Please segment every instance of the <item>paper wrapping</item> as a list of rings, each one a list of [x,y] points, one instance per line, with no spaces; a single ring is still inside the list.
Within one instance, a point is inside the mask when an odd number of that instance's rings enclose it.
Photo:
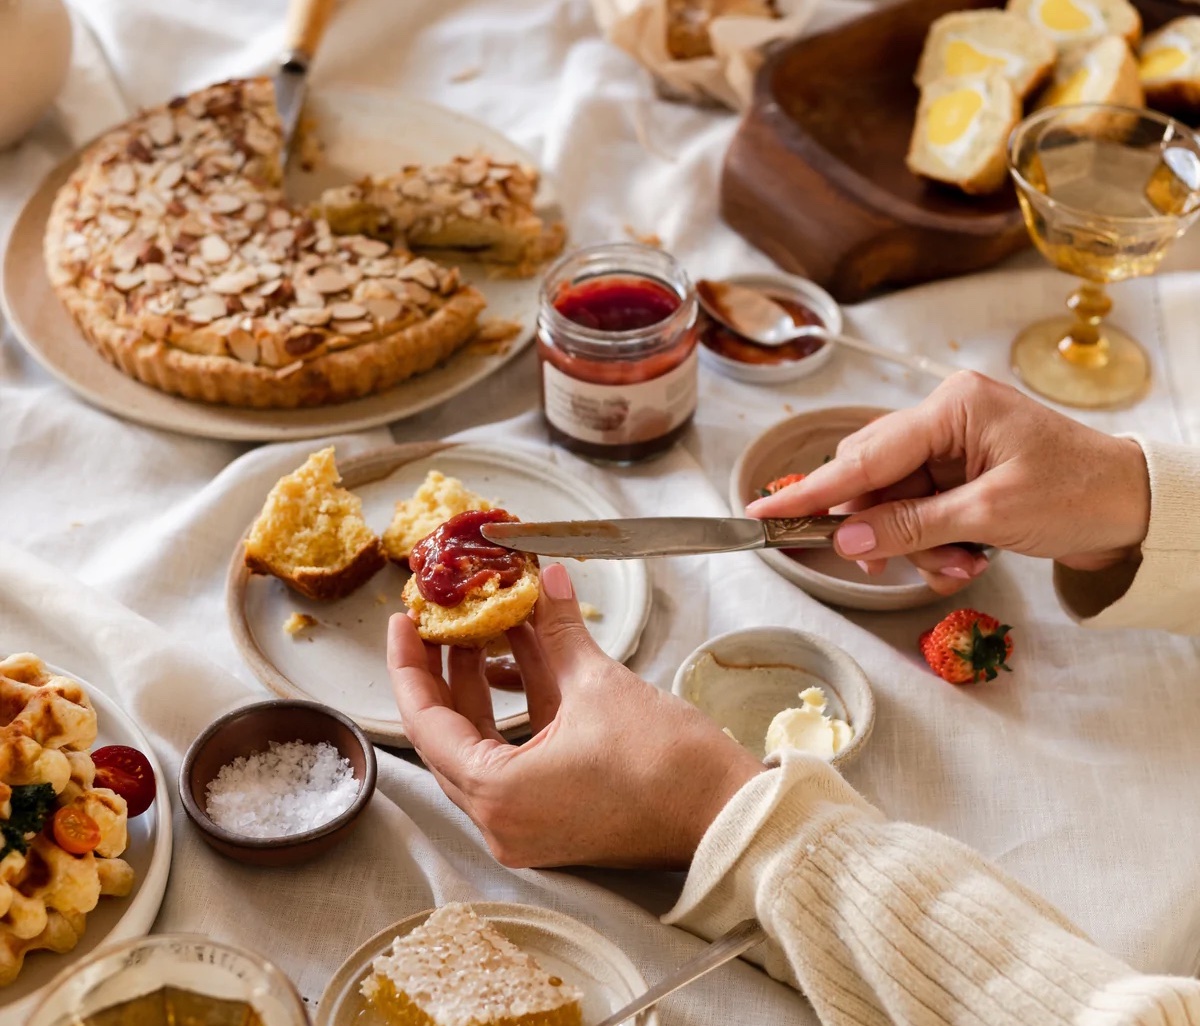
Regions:
[[[719,104],[738,110],[746,107],[752,95],[753,81],[768,43],[798,37],[818,5],[819,0],[774,0],[778,18],[737,15],[716,16],[708,26],[713,55],[683,60],[673,58],[667,46],[667,0],[591,0],[597,20],[606,37],[653,73],[659,91],[664,97],[708,105]]]

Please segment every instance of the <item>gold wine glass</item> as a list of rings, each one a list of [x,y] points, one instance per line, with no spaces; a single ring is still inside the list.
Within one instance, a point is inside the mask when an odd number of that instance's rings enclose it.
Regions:
[[[1011,351],[1012,369],[1031,389],[1057,402],[1075,407],[1114,408],[1133,404],[1145,393],[1150,377],[1148,356],[1135,339],[1103,320],[1113,307],[1104,287],[1109,283],[1154,273],[1172,243],[1200,216],[1200,138],[1183,124],[1156,112],[1104,104],[1080,104],[1046,108],[1029,116],[1014,129],[1008,144],[1009,165],[1028,230],[1037,248],[1056,267],[1083,280],[1066,302],[1071,314],[1037,322],[1018,334]]]

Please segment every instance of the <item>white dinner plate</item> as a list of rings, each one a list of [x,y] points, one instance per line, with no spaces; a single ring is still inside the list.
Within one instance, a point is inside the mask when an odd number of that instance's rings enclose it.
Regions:
[[[532,906],[503,902],[471,902],[471,907],[517,946],[532,956],[542,969],[579,988],[583,993],[583,1023],[598,1023],[647,990],[644,980],[628,957],[617,946],[591,928],[562,913]],[[422,911],[381,931],[358,948],[334,974],[320,1000],[316,1015],[316,1026],[385,1026],[385,1020],[374,1013],[360,993],[361,981],[368,975],[373,959],[389,950],[395,938],[407,934],[425,922],[433,910]],[[652,1009],[629,1021],[629,1026],[658,1026],[658,1017]]]
[[[306,438],[359,430],[408,417],[457,395],[506,364],[532,339],[536,320],[540,278],[512,279],[491,276],[481,265],[460,264],[465,277],[483,293],[488,303],[483,316],[519,322],[522,330],[503,350],[468,345],[440,366],[380,394],[340,404],[304,410],[256,410],[205,404],[163,393],[122,374],[91,348],[52,290],[42,260],[42,237],[54,195],[78,162],[74,156],[49,174],[27,202],[14,225],[0,273],[0,294],[6,318],[24,347],[52,374],[92,404],[130,420],[191,435],[239,441],[274,441]],[[452,111],[386,91],[357,87],[313,90],[305,108],[314,116],[325,150],[323,164],[314,172],[288,171],[288,195],[298,203],[312,199],[326,186],[346,183],[369,173],[387,173],[406,163],[435,162],[483,150],[499,158],[535,163],[528,153],[488,126]],[[560,217],[551,187],[544,181],[536,204],[543,216]]]
[[[41,996],[39,992],[62,970],[104,945],[149,934],[162,902],[170,868],[172,844],[170,802],[166,776],[145,734],[113,700],[75,674],[51,665],[50,671],[82,682],[97,713],[98,735],[93,749],[116,744],[134,747],[146,755],[156,776],[156,801],[145,813],[128,821],[128,847],[122,856],[135,871],[134,891],[125,898],[103,897],[94,911],[88,914],[84,935],[72,951],[62,954],[41,951],[30,953],[16,982],[0,990],[0,1018],[13,1023],[24,1021]]]
[[[231,561],[227,584],[227,607],[234,639],[255,675],[271,690],[284,697],[317,700],[350,715],[374,742],[409,747],[392,698],[385,662],[386,625],[391,614],[404,608],[400,595],[408,573],[390,564],[344,600],[320,602],[302,597],[275,578],[250,574],[243,565],[243,543],[239,540]],[[615,508],[593,489],[540,456],[515,447],[429,442],[390,447],[340,463],[344,486],[362,498],[365,520],[379,534],[390,524],[396,500],[411,497],[432,468],[463,481],[466,487],[525,520],[608,519],[620,516]],[[602,650],[623,662],[633,654],[650,611],[649,575],[643,561],[567,561],[579,599],[594,606],[602,615],[586,624]],[[505,733],[519,733],[529,725],[524,691],[492,690],[498,728]],[[282,624],[296,611],[316,617],[319,625],[294,637],[283,633]]]

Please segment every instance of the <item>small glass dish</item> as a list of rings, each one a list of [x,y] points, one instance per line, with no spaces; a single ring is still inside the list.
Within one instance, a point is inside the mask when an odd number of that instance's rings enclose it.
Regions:
[[[102,949],[88,959],[63,971],[48,988],[47,995],[28,1020],[25,1026],[123,1026],[127,1023],[154,1024],[203,1022],[212,1026],[308,1026],[308,1018],[295,987],[282,971],[262,958],[229,945],[199,936],[161,933]]]
[[[755,384],[775,384],[799,379],[814,373],[829,362],[836,344],[824,340],[807,356],[767,363],[752,363],[728,357],[706,344],[707,326],[703,322],[700,326],[700,343],[698,349],[702,366],[733,379]],[[830,334],[840,334],[843,329],[843,316],[839,305],[828,292],[807,279],[781,273],[748,273],[725,278],[730,283],[759,289],[772,298],[792,301],[808,309]],[[754,347],[769,353],[768,347]],[[708,317],[701,313],[702,322]]]

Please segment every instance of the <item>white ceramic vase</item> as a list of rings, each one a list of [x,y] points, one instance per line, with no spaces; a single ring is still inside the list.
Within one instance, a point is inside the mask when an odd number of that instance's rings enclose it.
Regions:
[[[0,150],[10,146],[28,132],[53,102],[63,85],[69,68],[72,44],[71,22],[63,0],[0,0]]]

